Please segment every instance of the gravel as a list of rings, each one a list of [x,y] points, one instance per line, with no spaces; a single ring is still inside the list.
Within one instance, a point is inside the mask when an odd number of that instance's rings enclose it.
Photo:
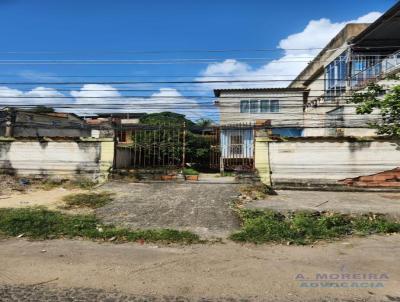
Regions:
[[[230,298],[211,299],[203,298],[196,299],[177,296],[165,296],[161,297],[124,294],[115,291],[108,292],[100,289],[86,288],[61,288],[41,286],[23,285],[0,285],[0,298],[2,302],[12,302],[19,301],[29,302],[33,301],[50,302],[82,302],[86,301],[109,302],[126,302],[130,301],[141,302],[174,302],[199,301],[203,302],[212,301],[216,301],[225,302],[223,301],[239,302],[252,301],[249,299],[238,299],[238,300]]]
[[[238,219],[230,207],[231,203],[239,194],[239,185],[231,184],[180,183],[127,183],[111,182],[100,188],[116,194],[113,202],[97,210],[95,214],[105,222],[126,227],[146,229],[155,228],[169,228],[181,230],[188,230],[196,233],[205,238],[216,237],[225,237],[240,226]]]

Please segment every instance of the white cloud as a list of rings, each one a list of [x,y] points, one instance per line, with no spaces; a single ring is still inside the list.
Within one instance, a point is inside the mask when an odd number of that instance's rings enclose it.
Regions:
[[[372,12],[353,20],[342,22],[332,22],[331,20],[324,18],[317,20],[311,20],[301,32],[290,35],[279,42],[279,46],[283,51],[283,55],[280,59],[273,60],[262,66],[255,68],[245,62],[241,62],[233,59],[229,59],[219,63],[210,64],[206,69],[201,72],[201,76],[197,80],[207,81],[208,80],[274,80],[270,82],[258,83],[219,83],[206,85],[209,89],[235,87],[239,88],[246,87],[284,87],[288,85],[290,80],[296,77],[318,53],[347,23],[371,23],[382,15],[378,12]]]
[[[76,91],[71,91],[70,93],[72,97],[76,98],[76,103],[81,104],[87,104],[110,103],[114,102],[118,98],[122,96],[117,89],[110,85],[98,84],[84,84],[80,90]]]
[[[191,98],[187,98],[182,95],[177,89],[173,88],[160,88],[159,92],[152,94],[150,98],[146,100],[146,107],[153,112],[171,111],[182,114],[186,115],[187,118],[192,119],[197,119],[205,115],[204,108],[201,108],[201,106],[195,99]]]
[[[285,55],[289,55],[291,54],[299,56],[300,55],[315,55],[321,50],[317,49],[311,49],[310,48],[323,48],[338,32],[344,28],[346,24],[353,23],[371,23],[381,16],[381,13],[377,12],[372,12],[353,20],[342,22],[338,22],[336,23],[326,18],[322,18],[318,20],[311,20],[302,32],[297,33],[290,35],[286,38],[280,41],[279,48],[285,49]],[[292,49],[306,49],[309,48],[310,50],[304,50],[300,51]]]
[[[129,97],[122,94],[114,87],[110,85],[98,84],[86,84],[79,90],[75,91],[71,91],[71,96],[76,99],[75,104],[81,105],[79,109],[73,109],[74,112],[82,115],[105,112],[123,112],[146,113],[153,113],[167,111],[172,111],[178,113],[184,114],[189,118],[196,119],[202,116],[201,108],[195,99],[185,98],[176,88],[161,88],[149,97]]]
[[[37,87],[27,92],[16,89],[14,89],[4,86],[0,87],[0,107],[5,106],[16,105],[20,106],[27,105],[41,105],[60,104],[67,103],[69,99],[64,99],[64,95],[52,88],[41,87]],[[63,98],[56,98],[61,97]]]

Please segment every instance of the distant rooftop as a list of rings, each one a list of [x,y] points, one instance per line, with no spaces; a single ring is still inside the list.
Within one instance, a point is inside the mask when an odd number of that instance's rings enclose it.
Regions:
[[[281,87],[279,88],[240,88],[234,89],[236,88],[229,89],[231,88],[225,89],[214,89],[214,94],[217,98],[218,97],[224,92],[272,92],[299,92],[304,90],[301,88],[285,88]]]
[[[103,117],[101,118],[107,117],[105,118],[111,117],[125,119],[131,119],[140,118],[146,115],[146,113],[128,113],[120,112],[118,113],[98,113],[93,116],[96,117]]]

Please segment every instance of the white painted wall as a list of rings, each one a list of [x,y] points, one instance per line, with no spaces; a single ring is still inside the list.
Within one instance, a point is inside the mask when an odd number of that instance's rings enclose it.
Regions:
[[[270,167],[272,172],[272,179],[275,184],[281,181],[311,181],[315,183],[333,183],[338,180],[360,176],[373,174],[384,171],[393,169],[400,166],[400,141],[381,141],[359,142],[352,142],[344,140],[301,140],[295,140],[283,142],[269,142]]]
[[[42,142],[30,140],[31,141],[0,141],[0,171],[14,173],[17,175],[32,176],[51,176],[66,177],[80,175],[87,177],[96,178],[100,176],[101,172],[101,157],[102,153],[101,146],[101,141],[56,141]]]

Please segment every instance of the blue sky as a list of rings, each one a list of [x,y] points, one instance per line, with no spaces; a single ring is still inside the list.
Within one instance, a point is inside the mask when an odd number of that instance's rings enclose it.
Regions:
[[[1,65],[0,82],[30,81],[39,82],[66,81],[89,82],[169,80],[190,80],[221,76],[244,77],[268,75],[268,79],[285,73],[296,74],[315,53],[309,51],[295,52],[285,51],[208,53],[204,52],[184,52],[189,50],[276,49],[278,45],[290,48],[322,47],[345,23],[354,20],[363,21],[363,17],[372,21],[378,16],[378,12],[384,12],[396,2],[392,0],[322,1],[308,1],[216,0],[188,1],[166,0],[140,1],[118,0],[111,1],[99,0],[42,0],[38,1],[18,0],[0,0],[0,34],[2,38],[0,60],[147,60],[212,59],[214,64],[181,64],[57,65],[31,65],[27,64]],[[57,85],[43,84],[27,86],[0,84],[3,88],[0,93],[20,96],[19,92],[50,96],[60,94],[70,96],[72,92],[63,90],[74,90],[73,96],[81,98],[88,95],[105,96],[104,103],[107,96],[128,95],[121,89],[138,88],[155,91],[131,92],[140,95],[166,95],[170,96],[193,95],[196,89],[205,90],[197,93],[210,95],[213,86],[160,84],[154,85],[108,85],[106,91],[90,92],[92,85],[81,91],[82,85],[69,86]],[[288,55],[301,56],[303,62],[294,66],[272,66],[267,64],[273,59],[278,60]],[[135,53],[139,51],[161,51],[161,53]],[[242,58],[262,58],[262,60],[247,61]],[[327,31],[322,40],[315,32],[322,34]],[[191,98],[187,103],[195,106],[195,101]],[[44,55],[31,52],[51,52]],[[159,108],[170,98],[162,103],[159,97]],[[27,99],[16,100],[25,103]],[[42,102],[43,98],[32,101]],[[97,76],[92,79],[86,75]],[[87,103],[95,101],[87,99]],[[53,87],[57,92],[48,88]],[[13,89],[5,92],[6,88]],[[291,35],[302,34],[297,37]]]

